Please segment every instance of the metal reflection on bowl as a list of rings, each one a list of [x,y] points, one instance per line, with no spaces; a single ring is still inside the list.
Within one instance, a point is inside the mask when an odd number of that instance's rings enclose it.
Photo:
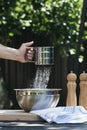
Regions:
[[[38,110],[48,108],[56,107],[59,101],[60,97],[59,91],[62,89],[14,89],[16,92],[16,98],[19,105],[24,111],[28,112],[32,110]]]

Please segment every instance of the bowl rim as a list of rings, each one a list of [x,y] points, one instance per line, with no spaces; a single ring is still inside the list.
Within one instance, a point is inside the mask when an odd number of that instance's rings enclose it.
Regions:
[[[17,91],[21,91],[19,90],[24,91],[61,91],[63,89],[54,88],[56,89],[51,88],[53,89],[49,88],[44,88],[46,89],[40,88],[20,88],[16,89],[13,90]]]

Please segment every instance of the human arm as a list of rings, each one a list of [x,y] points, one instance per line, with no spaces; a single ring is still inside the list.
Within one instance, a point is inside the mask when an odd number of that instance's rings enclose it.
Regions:
[[[23,43],[20,47],[21,48],[17,49],[5,46],[0,44],[0,58],[5,59],[18,61],[23,63],[26,62],[25,57],[24,58],[26,51],[26,49],[33,44],[33,40],[32,42]],[[28,58],[29,56],[31,60],[33,53],[32,49],[31,51],[30,49],[27,54],[28,56]]]

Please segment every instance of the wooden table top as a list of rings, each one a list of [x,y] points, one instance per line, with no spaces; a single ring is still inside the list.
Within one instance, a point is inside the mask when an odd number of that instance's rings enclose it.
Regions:
[[[0,121],[41,121],[42,119],[38,116],[34,114],[28,113],[23,110],[0,110]]]

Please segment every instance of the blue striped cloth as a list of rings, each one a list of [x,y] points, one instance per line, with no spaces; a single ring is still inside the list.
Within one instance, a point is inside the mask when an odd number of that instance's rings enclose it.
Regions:
[[[35,114],[39,116],[46,121],[50,123],[54,122],[57,123],[82,123],[87,122],[87,110],[86,110],[81,106],[71,106],[67,107],[62,107],[50,108],[39,110],[34,110],[29,113],[31,113]]]

